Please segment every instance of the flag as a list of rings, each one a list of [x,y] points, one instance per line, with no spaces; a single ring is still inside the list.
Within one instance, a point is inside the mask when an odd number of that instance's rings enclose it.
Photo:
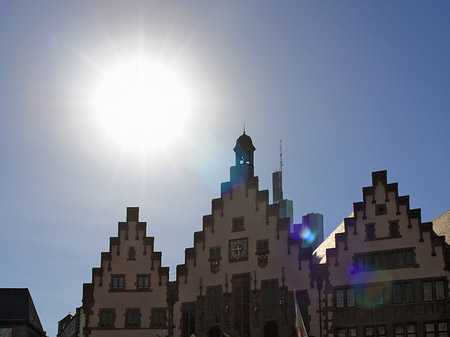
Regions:
[[[295,326],[297,335],[297,337],[308,337],[308,336],[302,317],[297,301],[296,291],[294,291],[295,310],[296,318]]]

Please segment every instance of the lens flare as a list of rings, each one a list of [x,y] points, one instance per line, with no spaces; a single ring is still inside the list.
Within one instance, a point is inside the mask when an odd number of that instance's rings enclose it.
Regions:
[[[100,127],[107,136],[126,150],[142,150],[158,148],[164,148],[182,135],[191,111],[191,96],[179,73],[174,70],[156,62],[152,62],[143,58],[137,58],[119,62],[104,70],[92,94],[92,105],[95,117]]]

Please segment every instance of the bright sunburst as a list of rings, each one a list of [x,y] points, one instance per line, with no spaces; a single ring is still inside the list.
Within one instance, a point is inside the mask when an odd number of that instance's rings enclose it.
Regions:
[[[192,106],[192,97],[180,74],[173,69],[139,56],[139,58],[123,60],[102,70],[97,84],[92,93],[92,106],[95,119],[103,133],[112,141],[127,151],[134,151],[141,152],[150,150],[167,148],[174,141],[183,136],[185,125],[190,115]]]

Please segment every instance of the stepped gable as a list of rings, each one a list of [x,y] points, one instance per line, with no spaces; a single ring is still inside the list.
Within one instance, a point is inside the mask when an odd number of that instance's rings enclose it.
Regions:
[[[410,209],[409,196],[398,196],[398,183],[387,183],[387,170],[372,172],[372,186],[363,188],[363,201],[354,203],[352,214],[341,223],[314,252],[314,263],[329,263],[331,256],[335,264],[339,264],[337,244],[342,243],[343,250],[348,250],[349,241],[347,236],[354,236],[362,233],[366,236],[364,241],[372,241],[367,239],[368,232],[373,227],[375,237],[373,241],[396,238],[401,238],[403,233],[407,230],[414,228],[418,229],[416,239],[420,242],[424,242],[424,238],[427,233],[432,245],[433,256],[436,256],[436,249],[441,249],[444,256],[448,256],[448,244],[445,244],[445,237],[437,235],[433,230],[433,222],[421,223],[421,209]],[[443,214],[441,219],[434,220],[440,225],[439,228],[445,228],[444,224],[449,212]],[[398,236],[393,236],[389,227],[393,223],[397,223],[396,228],[400,231]],[[448,270],[449,263],[448,258],[446,258],[446,265]],[[399,223],[403,217],[405,223]],[[443,234],[446,229],[441,229]],[[353,237],[350,241],[354,242]]]
[[[251,210],[257,213],[261,209],[265,209],[264,225],[269,226],[269,219],[274,217],[273,221],[277,239],[280,239],[280,232],[285,232],[287,236],[286,247],[290,254],[292,246],[297,246],[299,250],[299,262],[307,260],[312,262],[310,247],[301,248],[301,241],[295,240],[289,237],[289,230],[290,218],[279,218],[279,203],[269,204],[269,190],[259,190],[259,181],[258,177],[250,177],[244,183],[240,182],[237,183],[232,180],[222,183],[222,193],[221,197],[212,200],[211,205],[212,214],[204,215],[202,220],[202,230],[194,233],[194,246],[185,249],[185,263],[178,265],[176,270],[177,274],[176,280],[179,282],[187,283],[188,275],[188,265],[191,260],[193,268],[197,266],[197,262],[199,255],[199,251],[205,251],[207,247],[206,238],[208,234],[214,234],[217,226],[215,218],[218,216],[224,218],[224,204],[228,201],[232,201],[239,189],[245,190],[245,198],[249,198],[249,191],[254,191],[254,193]]]
[[[450,302],[447,295],[441,295],[445,291],[448,276],[450,255],[449,245],[445,241],[444,237],[436,234],[431,222],[422,223],[420,209],[410,209],[409,196],[398,196],[398,183],[388,183],[386,171],[372,172],[372,186],[362,188],[364,201],[353,203],[353,213],[342,222],[314,252],[314,264],[311,268],[312,279],[325,280],[323,332],[328,335],[353,335],[358,331],[373,331],[375,325],[382,335],[394,329],[406,329],[405,316],[414,317],[414,324],[408,324],[409,328],[420,335],[425,325],[431,330],[431,323],[440,320],[450,312]],[[440,297],[427,292],[431,286]]]
[[[236,164],[230,168],[230,180],[221,184],[221,196],[211,201],[211,213],[203,216],[202,223],[202,230],[194,233],[194,246],[185,249],[184,263],[177,266],[175,282],[169,284],[177,300],[173,306],[175,335],[189,336],[194,333],[199,336],[206,336],[214,332],[217,327],[236,335],[263,335],[268,313],[262,311],[269,286],[272,291],[272,300],[279,304],[273,306],[272,319],[277,320],[280,314],[279,332],[282,336],[290,334],[292,317],[293,299],[293,291],[298,290],[307,301],[311,282],[309,267],[312,263],[312,251],[310,247],[302,248],[301,241],[294,240],[289,233],[290,218],[280,218],[279,204],[269,204],[269,190],[259,190],[259,180],[254,174],[254,149],[250,137],[243,135],[238,140],[234,150],[236,154]],[[242,326],[237,327],[235,323],[244,304],[234,297],[241,291],[251,309],[251,315],[243,317]],[[311,321],[310,313],[306,313],[305,320]],[[186,322],[196,322],[191,325]]]
[[[139,312],[139,323],[134,322],[142,328],[152,328],[152,307],[167,308],[167,287],[169,276],[169,267],[161,267],[162,253],[154,251],[154,238],[146,236],[147,222],[139,222],[139,207],[127,207],[126,222],[118,222],[118,237],[110,237],[110,247],[108,252],[101,252],[101,266],[92,269],[92,282],[83,285],[83,303],[86,315],[86,334],[90,335],[92,331],[99,329],[136,328],[136,326],[130,326],[126,320],[128,307]],[[113,311],[113,322],[102,322],[102,312]]]

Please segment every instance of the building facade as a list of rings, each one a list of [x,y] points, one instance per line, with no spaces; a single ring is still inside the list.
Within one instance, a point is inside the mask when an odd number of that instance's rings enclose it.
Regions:
[[[37,311],[35,307],[30,293],[27,288],[0,288],[0,337],[45,337],[46,335],[41,324]]]
[[[363,201],[354,204],[354,212],[314,251],[289,231],[290,219],[280,217],[279,204],[270,204],[268,191],[259,189],[258,178],[254,176],[254,147],[251,138],[244,133],[237,141],[234,150],[237,160],[230,170],[230,181],[221,184],[221,197],[211,201],[211,213],[203,217],[202,230],[193,234],[193,246],[185,250],[184,263],[176,267],[176,281],[169,281],[169,269],[161,266],[161,253],[153,250],[154,238],[146,236],[146,223],[139,221],[138,208],[127,208],[127,221],[119,224],[118,236],[110,239],[110,251],[101,254],[101,266],[93,269],[92,282],[83,286],[83,304],[85,315],[84,336],[163,336],[200,337],[229,335],[242,337],[259,336],[270,337],[295,335],[294,295],[297,300],[307,331],[314,337],[381,336],[449,336],[450,312],[449,289],[450,249],[444,238],[436,234],[431,223],[421,223],[420,210],[409,210],[409,197],[398,196],[397,184],[388,184],[385,171],[373,173],[373,185],[363,189]]]
[[[85,320],[83,307],[77,307],[75,315],[70,314],[70,313],[58,322],[58,330],[57,337],[82,337],[83,335]]]

